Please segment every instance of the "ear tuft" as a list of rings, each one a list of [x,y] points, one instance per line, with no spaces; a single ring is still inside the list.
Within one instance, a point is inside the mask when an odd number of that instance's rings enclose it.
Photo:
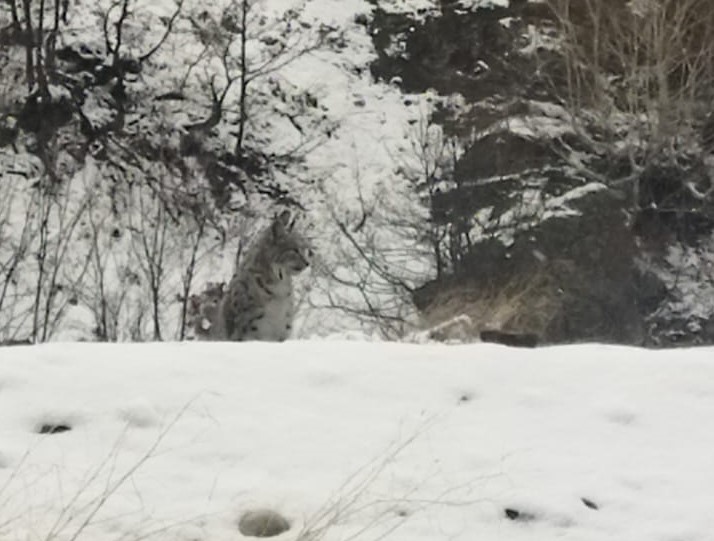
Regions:
[[[272,230],[274,235],[278,235],[282,232],[289,231],[290,229],[290,223],[291,215],[289,210],[283,210],[280,214],[275,216],[272,226]]]
[[[291,218],[291,214],[289,210],[284,210],[277,216],[276,220],[280,222],[283,227],[288,227],[290,223]]]

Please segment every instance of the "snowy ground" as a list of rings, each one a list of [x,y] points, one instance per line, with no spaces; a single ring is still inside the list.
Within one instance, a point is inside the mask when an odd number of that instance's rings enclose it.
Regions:
[[[655,351],[588,345],[522,351],[491,345],[408,345],[327,340],[278,344],[58,344],[0,349],[0,540],[50,539],[125,540],[135,539],[210,540],[240,539],[236,524],[245,510],[267,507],[283,513],[293,527],[279,539],[297,539],[307,526],[316,534],[301,539],[428,540],[571,540],[636,539],[675,541],[711,539],[714,523],[711,505],[714,494],[714,366],[712,349]],[[63,425],[72,429],[58,434],[36,434]]]

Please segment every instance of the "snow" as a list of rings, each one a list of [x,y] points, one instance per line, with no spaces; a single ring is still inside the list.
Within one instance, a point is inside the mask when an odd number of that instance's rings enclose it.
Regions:
[[[535,25],[528,24],[526,34],[527,44],[521,48],[520,53],[526,55],[531,55],[540,50],[557,50],[560,45],[560,43],[558,39],[538,29]]]
[[[581,211],[571,205],[589,194],[598,192],[608,188],[603,184],[598,182],[589,182],[571,189],[559,196],[546,196],[538,183],[534,178],[530,187],[526,187],[522,190],[520,199],[517,205],[500,214],[497,218],[492,219],[492,207],[484,208],[474,216],[473,225],[470,234],[472,239],[479,240],[490,238],[494,238],[506,246],[511,246],[514,242],[516,232],[526,231],[540,223],[550,219],[582,215]],[[485,183],[495,182],[512,177],[504,176],[491,178],[480,182]],[[497,231],[493,232],[496,225]]]
[[[392,14],[408,14],[417,18],[427,16],[438,12],[443,9],[442,3],[435,0],[380,0],[377,4],[380,9]],[[458,0],[454,6],[464,11],[474,11],[478,9],[492,9],[498,7],[508,7],[511,0]]]
[[[510,0],[460,0],[459,4],[463,7],[467,8],[472,10],[480,8],[509,7]]]
[[[709,507],[714,494],[713,433],[707,426],[714,413],[712,348],[649,351],[632,348],[586,345],[523,350],[483,344],[452,346],[368,342],[345,336],[319,341],[272,344],[166,343],[122,345],[62,343],[0,349],[0,539],[70,539],[87,522],[78,538],[96,541],[125,539],[206,540],[241,539],[236,527],[243,512],[263,508],[279,511],[292,525],[279,539],[307,539],[311,527],[316,539],[471,540],[565,539],[582,541],[607,539],[710,540],[714,519]],[[43,425],[67,425],[71,431],[36,434]]]
[[[662,262],[642,262],[645,268],[654,272],[666,287],[670,301],[662,305],[654,315],[667,321],[678,320],[688,321],[688,330],[695,334],[702,330],[702,326],[712,319],[714,312],[714,236],[702,240],[700,245],[692,247],[681,244],[669,246]],[[671,336],[677,335],[679,331],[670,331]]]

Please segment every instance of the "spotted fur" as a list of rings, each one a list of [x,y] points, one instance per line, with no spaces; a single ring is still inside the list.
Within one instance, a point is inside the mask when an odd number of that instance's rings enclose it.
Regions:
[[[253,246],[239,263],[216,312],[208,338],[214,340],[244,341],[249,340],[284,341],[290,334],[295,313],[292,278],[308,268],[312,250],[305,238],[293,230],[290,213],[285,211],[274,219],[271,225],[261,232]]]

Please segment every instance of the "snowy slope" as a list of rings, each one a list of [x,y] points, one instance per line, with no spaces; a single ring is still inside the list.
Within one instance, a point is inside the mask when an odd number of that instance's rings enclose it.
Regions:
[[[588,345],[522,351],[491,345],[445,346],[326,340],[277,344],[61,344],[0,349],[0,539],[74,539],[98,541],[125,539],[218,540],[241,539],[236,524],[245,510],[267,507],[281,512],[293,525],[280,539],[314,539],[475,540],[611,539],[700,540],[712,539],[714,483],[714,383],[713,349],[653,351]],[[63,425],[71,431],[40,435],[34,431]],[[316,535],[299,537],[307,524]]]
[[[251,83],[251,98],[259,104],[277,79],[298,98],[308,92],[320,105],[325,126],[332,126],[329,136],[310,124],[317,121],[306,113],[304,134],[269,108],[256,117],[268,116],[269,126],[252,126],[251,135],[261,138],[260,149],[269,155],[305,145],[305,161],[286,171],[274,170],[275,177],[307,210],[305,218],[318,257],[300,288],[296,336],[306,337],[325,330],[325,313],[313,307],[329,305],[330,332],[361,328],[361,322],[331,308],[329,299],[338,298],[341,306],[360,310],[364,306],[363,292],[336,283],[332,275],[361,284],[358,270],[367,275],[370,267],[355,252],[336,224],[337,218],[353,229],[367,211],[373,216],[420,216],[425,212],[405,180],[394,173],[409,149],[409,124],[430,111],[418,96],[405,97],[396,86],[373,82],[368,65],[377,56],[363,19],[371,13],[372,5],[365,0],[264,0],[254,3],[253,10],[273,21],[295,8],[301,13],[301,28],[314,29],[324,24],[343,32],[344,47],[318,49]],[[224,9],[235,4],[228,0],[208,4],[187,0],[175,31],[136,80],[129,84],[130,95],[142,106],[130,111],[128,124],[137,123],[164,143],[178,146],[179,128],[205,119],[211,110],[206,80],[217,73],[220,86],[223,74],[214,57],[203,58],[204,48],[190,30],[189,18],[201,16],[220,20]],[[85,199],[93,201],[101,238],[97,248],[107,259],[107,291],[110,298],[124,299],[116,309],[119,316],[117,338],[129,340],[131,321],[146,310],[146,279],[130,285],[122,277],[140,268],[128,234],[118,240],[110,232],[133,230],[141,221],[138,208],[114,216],[109,196],[96,197],[96,187],[108,184],[100,162],[89,157],[72,180],[72,217]],[[0,173],[7,182],[0,183],[0,266],[17,252],[36,253],[36,224],[29,220],[29,234],[23,233],[34,201],[28,187],[42,174],[41,162],[20,146],[20,153],[0,147]],[[87,220],[81,219],[64,258],[59,264],[65,291],[79,290],[81,299],[64,307],[50,338],[92,340],[98,291],[91,272],[85,272],[93,240]],[[267,222],[274,209],[262,198],[254,194],[239,204],[246,214],[221,217],[227,240],[219,247],[212,236],[201,248],[193,294],[200,292],[207,281],[230,280],[238,244],[251,235],[245,222],[255,229]],[[165,283],[162,293],[161,321],[166,339],[178,338],[180,307],[175,298],[186,268],[184,243],[191,232],[191,223],[169,228]],[[432,277],[431,262],[417,251],[405,258],[400,248],[416,242],[384,228],[382,223],[368,220],[356,237],[382,255],[400,250],[394,263],[406,283],[420,283]],[[32,320],[18,316],[31,310],[37,281],[36,260],[27,256],[21,262],[9,292],[16,306],[0,311],[0,340],[29,337]],[[161,39],[167,18],[177,9],[174,1],[142,1],[133,6],[125,47],[138,57]],[[108,0],[72,5],[70,23],[63,35],[63,46],[104,50],[100,10],[114,4]],[[101,94],[88,99],[82,113],[98,125],[106,124],[110,112]],[[157,95],[182,88],[189,99],[149,106]],[[227,121],[216,129],[229,147],[233,144],[235,126]],[[22,74],[23,50],[17,47],[13,65]],[[239,93],[236,86],[227,98],[233,108]],[[382,296],[371,302],[386,305],[396,301]],[[15,85],[18,102],[24,95],[24,85]],[[142,124],[162,121],[172,129]],[[261,32],[255,29],[254,45],[259,48]],[[29,249],[17,250],[26,235]],[[152,336],[141,324],[137,335]],[[304,30],[303,39],[308,43],[312,30]],[[61,229],[52,215],[51,230]],[[380,289],[379,278],[369,277]],[[270,102],[270,107],[288,105]]]

